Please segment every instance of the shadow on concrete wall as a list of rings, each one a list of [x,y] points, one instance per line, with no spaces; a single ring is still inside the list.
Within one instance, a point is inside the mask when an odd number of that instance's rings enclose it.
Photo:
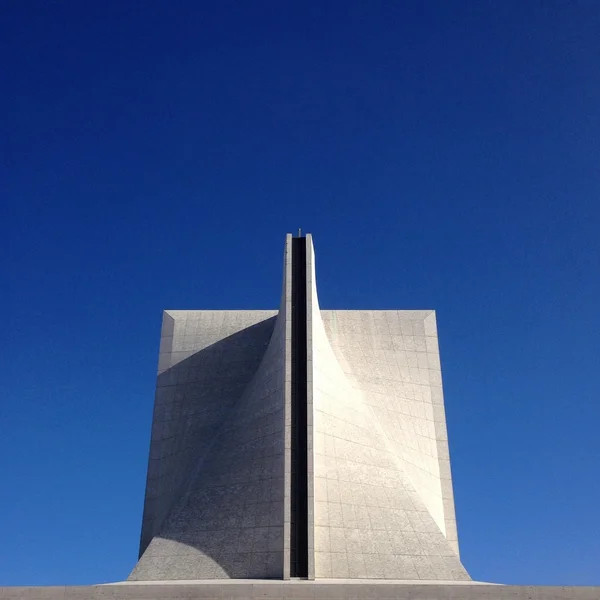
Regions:
[[[275,467],[265,457],[269,452],[264,445],[280,443],[275,432],[269,440],[268,427],[276,428],[271,414],[260,415],[261,440],[253,439],[252,432],[235,427],[232,418],[244,393],[258,369],[272,335],[276,317],[271,317],[200,350],[159,375],[153,422],[151,450],[140,555],[154,537],[154,542],[132,574],[131,579],[174,579],[222,577],[264,577],[271,573],[281,574],[282,553],[269,550],[280,547],[283,524],[273,517],[272,502],[282,502],[274,485],[265,486],[264,481],[272,482]]]

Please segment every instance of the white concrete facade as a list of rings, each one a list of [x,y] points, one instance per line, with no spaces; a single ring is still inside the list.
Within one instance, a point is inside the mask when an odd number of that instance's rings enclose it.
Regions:
[[[430,311],[321,311],[318,303],[312,239],[307,236],[311,283],[309,308],[311,337],[309,359],[312,370],[312,406],[314,418],[314,549],[316,578],[434,579],[457,580],[470,579],[459,561],[443,404],[434,404],[432,396],[441,400],[441,380],[434,312]]]
[[[306,373],[308,504],[308,579],[470,580],[459,558],[434,311],[321,311],[318,301],[312,236],[306,236]],[[164,313],[142,536],[140,561],[129,578],[134,581],[231,578],[290,578],[290,493],[292,314],[292,237],[286,236],[282,297],[279,311],[168,311]]]

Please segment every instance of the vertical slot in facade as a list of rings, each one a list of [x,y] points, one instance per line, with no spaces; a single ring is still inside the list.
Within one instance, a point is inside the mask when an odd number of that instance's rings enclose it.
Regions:
[[[308,484],[307,461],[307,341],[306,238],[298,237],[292,239],[292,340],[291,360],[292,364],[291,383],[291,487],[290,544],[290,577],[308,577]]]

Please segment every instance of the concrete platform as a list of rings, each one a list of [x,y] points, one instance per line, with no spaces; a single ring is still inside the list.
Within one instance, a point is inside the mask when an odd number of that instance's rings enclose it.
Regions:
[[[20,587],[0,587],[0,600],[145,600],[180,599],[229,600],[238,599],[343,600],[518,600],[600,600],[600,587],[550,586],[509,586],[476,582],[441,582],[372,580],[368,582],[352,580],[330,580],[325,581],[279,580],[264,581],[248,580],[125,582],[92,586]]]

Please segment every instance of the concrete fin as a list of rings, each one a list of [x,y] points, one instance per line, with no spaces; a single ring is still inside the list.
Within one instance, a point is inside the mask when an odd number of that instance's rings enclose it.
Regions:
[[[288,238],[286,245],[282,299],[279,313],[253,314],[219,311],[192,311],[194,315],[178,315],[185,323],[179,329],[175,318],[174,351],[190,351],[190,356],[160,375],[153,424],[152,444],[159,439],[164,447],[173,438],[179,447],[149,473],[145,518],[149,517],[142,545],[142,556],[130,576],[130,580],[162,580],[230,578],[280,578],[284,577],[285,463],[286,432],[285,415],[289,392],[289,316]],[[178,411],[179,419],[166,436],[162,429],[168,421],[158,417],[166,403],[170,411]],[[167,499],[164,504],[161,524],[156,521],[156,500]],[[240,331],[220,339],[223,332],[238,327]],[[155,497],[148,498],[148,491],[157,493]],[[209,345],[210,335],[218,340]],[[257,323],[244,327],[249,319]]]
[[[313,443],[312,466],[314,578],[359,578],[469,580],[468,576],[446,534],[444,514],[432,514],[431,507],[441,506],[441,487],[439,470],[429,477],[440,489],[439,496],[432,496],[426,486],[417,487],[409,474],[407,457],[412,457],[419,466],[438,467],[435,442],[418,445],[419,437],[397,439],[398,430],[386,424],[387,413],[379,411],[371,395],[378,389],[386,400],[384,406],[393,408],[395,403],[405,408],[408,414],[420,414],[415,395],[406,394],[387,370],[386,357],[390,355],[392,340],[390,331],[402,330],[396,311],[355,311],[345,320],[333,310],[326,314],[326,320],[335,325],[326,329],[318,301],[312,239],[307,235],[307,267],[310,271],[308,310],[310,339],[308,361],[311,368],[309,395],[313,421],[309,431]],[[424,317],[411,314],[409,322],[404,326],[408,339],[416,336],[411,323]],[[414,453],[403,452],[402,441],[413,446]],[[418,463],[418,453],[433,453]],[[363,386],[366,381],[376,387]]]

